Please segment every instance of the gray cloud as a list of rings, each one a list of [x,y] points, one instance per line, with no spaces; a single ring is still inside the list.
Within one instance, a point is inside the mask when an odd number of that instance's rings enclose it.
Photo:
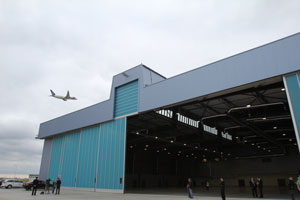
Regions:
[[[164,75],[169,77],[289,35],[294,33],[299,32],[300,4],[299,0],[264,0],[242,1],[238,0],[224,1],[171,0],[161,1],[50,1],[8,1],[2,0],[0,5],[0,135],[1,160],[0,173],[14,173],[17,168],[17,173],[38,173],[42,150],[43,141],[34,139],[38,132],[39,123],[99,102],[105,100],[109,97],[112,76],[120,72],[137,65],[143,63]],[[60,94],[64,94],[68,90],[80,100],[72,102],[65,102],[48,97],[50,88]]]

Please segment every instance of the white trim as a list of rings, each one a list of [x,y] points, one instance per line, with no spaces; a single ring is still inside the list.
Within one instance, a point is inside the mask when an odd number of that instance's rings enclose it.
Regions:
[[[295,117],[293,107],[290,96],[288,86],[286,81],[286,77],[284,75],[283,78],[285,88],[288,101],[290,110],[293,123],[296,136],[298,146],[299,154],[300,152],[300,142],[299,133]]]
[[[298,73],[296,73],[296,75],[298,82],[299,88],[300,86],[300,82]]]
[[[135,115],[139,114],[137,113],[139,112],[135,112],[133,113],[129,113],[131,114],[124,115],[117,117],[114,118],[114,120],[115,120],[127,117]]]

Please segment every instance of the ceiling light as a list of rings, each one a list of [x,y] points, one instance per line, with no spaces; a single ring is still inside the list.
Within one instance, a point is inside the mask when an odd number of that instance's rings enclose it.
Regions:
[[[295,146],[297,146],[297,143],[294,143]]]
[[[206,148],[203,150],[207,151],[209,149]]]
[[[197,147],[199,146],[195,146],[195,149],[199,148]]]
[[[157,150],[157,153],[159,153],[159,150]]]
[[[260,148],[260,146],[257,146],[257,148]]]
[[[132,144],[130,147],[131,148],[133,148]]]
[[[157,135],[155,138],[156,139],[158,139]]]
[[[262,120],[266,120],[268,118],[264,117],[263,116]]]
[[[186,146],[188,144],[185,143],[182,145]]]
[[[147,144],[144,146],[149,147],[149,145]]]
[[[263,148],[263,150],[266,150],[266,148]]]
[[[245,144],[247,141],[248,140],[244,140]]]
[[[169,155],[172,153],[168,152]]]
[[[253,146],[256,144],[254,143],[250,144]]]
[[[147,148],[143,149],[146,151],[147,151]]]
[[[270,148],[268,151],[269,152],[271,152]]]
[[[285,132],[284,134],[283,132],[282,136],[286,136]]]
[[[196,155],[194,158],[197,159]]]
[[[290,137],[289,141],[291,142],[292,140]]]
[[[234,138],[238,139],[240,137],[237,136]]]
[[[180,154],[177,154],[177,156],[180,156]]]
[[[178,151],[178,153],[181,153],[181,151]]]
[[[190,156],[186,155],[187,158]]]
[[[214,154],[216,151],[217,150],[213,150]]]
[[[195,154],[192,153],[191,155],[193,156]]]
[[[222,154],[223,154],[223,152],[219,152]]]
[[[175,141],[172,140],[169,142],[173,143]]]
[[[281,91],[285,91],[285,88],[282,88]]]
[[[207,161],[207,159],[203,159],[203,162],[206,163]]]
[[[137,132],[136,131],[136,135],[139,135],[141,133]]]
[[[273,129],[277,129],[276,125],[275,127],[274,125]]]
[[[162,150],[166,151],[168,149],[165,148]]]
[[[226,155],[230,156],[232,154],[229,153]]]
[[[252,106],[249,104],[245,106],[248,108],[250,108]]]

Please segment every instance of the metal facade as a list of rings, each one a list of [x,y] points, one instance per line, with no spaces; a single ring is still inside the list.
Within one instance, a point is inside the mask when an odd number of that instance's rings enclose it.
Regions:
[[[122,118],[94,126],[82,129],[79,131],[69,133],[62,136],[55,136],[53,139],[48,177],[52,179],[56,179],[60,177],[62,181],[62,186],[68,187],[89,188],[123,191],[124,185],[125,152],[126,118]]]
[[[138,111],[138,80],[131,82],[117,88],[116,89],[115,99],[114,112],[114,117],[117,117],[136,112]]]
[[[299,133],[300,125],[300,72],[299,72],[284,77],[284,82],[286,90],[288,100],[293,122],[295,132],[299,150],[300,153],[300,137]]]

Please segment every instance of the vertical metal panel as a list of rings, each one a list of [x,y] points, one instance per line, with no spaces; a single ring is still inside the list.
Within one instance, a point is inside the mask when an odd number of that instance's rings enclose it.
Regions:
[[[49,170],[50,164],[51,155],[52,143],[52,138],[49,138],[44,140],[43,152],[42,155],[41,163],[39,175],[39,179],[42,180],[46,180],[48,177]]]
[[[76,171],[77,165],[78,151],[78,147],[80,135],[80,132],[76,132],[65,135],[64,140],[63,156],[62,158],[63,160],[61,168],[61,174],[62,186],[74,187],[75,185]]]
[[[126,119],[124,118],[101,124],[99,155],[98,163],[97,184],[97,188],[104,189],[113,189],[122,190],[124,181],[120,185],[120,177],[123,181],[124,160],[125,132],[125,123]]]
[[[61,155],[63,143],[63,136],[58,136],[53,138],[51,153],[51,156],[49,170],[48,177],[52,179],[57,179],[58,175],[59,177],[59,172],[61,159]]]
[[[114,112],[114,116],[117,117],[136,112],[138,111],[138,80],[131,82],[117,88],[116,87],[115,97]]]
[[[91,127],[83,129],[82,128],[81,135],[81,140],[79,150],[79,160],[78,164],[77,181],[76,187],[93,188],[94,188],[95,185],[96,171],[97,164],[96,164],[98,152],[99,132],[99,126],[93,126],[95,127]]]
[[[299,72],[291,75],[289,75],[284,77],[284,82],[286,90],[288,100],[293,122],[295,132],[298,145],[299,153],[300,151],[300,137],[299,133],[300,125],[300,74]]]

